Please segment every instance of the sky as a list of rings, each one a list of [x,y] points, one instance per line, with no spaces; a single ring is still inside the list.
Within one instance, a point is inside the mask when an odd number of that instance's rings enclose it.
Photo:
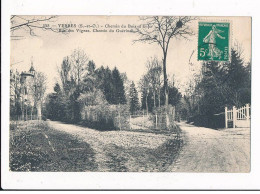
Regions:
[[[128,79],[134,81],[136,85],[146,70],[145,66],[147,59],[156,56],[160,59],[162,58],[162,52],[160,48],[157,44],[150,44],[138,42],[135,43],[132,41],[138,39],[137,34],[131,33],[88,32],[84,33],[76,32],[65,34],[48,31],[36,30],[35,32],[37,36],[32,36],[24,29],[14,31],[13,35],[20,35],[24,37],[20,40],[11,40],[11,69],[22,71],[28,71],[32,60],[36,71],[42,71],[47,77],[47,92],[52,92],[54,84],[59,80],[57,68],[61,65],[63,58],[70,55],[74,49],[80,48],[84,50],[90,59],[94,61],[97,67],[104,66],[108,66],[111,68],[117,67],[120,72],[126,72]],[[173,39],[168,50],[167,65],[167,73],[171,76],[174,74],[176,85],[183,93],[185,90],[185,83],[192,78],[192,74],[196,72],[200,69],[201,63],[197,59],[198,25],[198,21],[230,22],[231,26],[230,41],[231,47],[238,43],[242,46],[244,59],[247,62],[251,60],[251,17],[197,17],[199,18],[190,24],[195,34],[189,40],[177,39]],[[58,16],[51,25],[66,24],[76,24],[91,25],[95,24],[100,26],[111,25],[136,25],[140,24],[139,17],[135,16]],[[22,16],[23,19],[29,16]]]

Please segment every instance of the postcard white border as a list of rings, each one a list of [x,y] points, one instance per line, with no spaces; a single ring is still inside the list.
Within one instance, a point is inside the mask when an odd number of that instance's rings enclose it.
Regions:
[[[2,41],[1,67],[2,71],[1,88],[2,92],[1,99],[1,158],[1,185],[3,189],[259,189],[260,171],[260,156],[259,152],[260,144],[260,137],[259,120],[256,116],[260,116],[259,111],[259,87],[256,83],[260,83],[260,61],[258,57],[260,52],[259,48],[260,30],[259,26],[260,20],[257,1],[235,0],[237,1],[217,0],[212,1],[204,0],[134,0],[130,1],[116,0],[104,0],[100,1],[92,0],[76,0],[72,1],[60,0],[2,0],[2,15],[1,19]],[[251,133],[252,153],[251,172],[243,174],[241,173],[139,173],[68,173],[8,172],[8,160],[9,118],[9,75],[10,53],[10,33],[9,29],[10,25],[10,14],[37,15],[185,15],[208,16],[252,16],[253,41],[252,54],[253,67],[252,72],[253,83],[252,90],[252,124]]]

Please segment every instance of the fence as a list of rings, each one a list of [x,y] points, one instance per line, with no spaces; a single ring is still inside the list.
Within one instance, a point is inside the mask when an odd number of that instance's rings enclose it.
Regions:
[[[166,114],[162,114],[160,115],[157,114],[153,115],[130,115],[129,120],[130,125],[130,129],[136,129],[140,128],[145,129],[165,129],[167,128],[166,119]]]
[[[167,129],[167,115],[165,114],[145,114],[141,115],[121,114],[93,114],[89,112],[85,112],[81,119],[85,121],[87,126],[103,130],[110,130],[114,129],[125,130],[138,130],[136,129],[149,130],[147,129],[154,130]],[[170,113],[169,116],[169,122],[171,123],[174,119]]]
[[[250,127],[250,123],[251,113],[250,109],[251,109],[249,104],[245,104],[247,105],[240,108],[236,108],[234,105],[232,109],[227,109],[229,108],[225,107],[225,127],[228,128],[232,123],[233,128],[240,127]]]
[[[172,123],[174,119],[173,116],[174,115],[168,114],[169,121],[167,121],[167,114],[153,114],[133,115],[127,114],[129,115],[119,115],[115,117],[115,121],[114,123],[120,130],[123,129],[128,129],[135,130],[139,129],[144,130],[163,130],[167,129],[167,122],[168,122]]]
[[[15,121],[20,121],[35,120],[39,120],[41,119],[37,116],[39,115],[10,115],[10,120]]]
[[[81,123],[89,127],[104,131],[117,129],[120,130],[129,130],[140,129],[144,130],[149,129],[167,129],[167,124],[173,124],[175,113],[175,108],[170,108],[168,112],[168,117],[165,110],[161,110],[154,113],[145,114],[144,110],[142,115],[139,110],[139,114],[133,115],[129,112],[129,107],[126,105],[95,105],[93,106],[86,106],[81,112]]]

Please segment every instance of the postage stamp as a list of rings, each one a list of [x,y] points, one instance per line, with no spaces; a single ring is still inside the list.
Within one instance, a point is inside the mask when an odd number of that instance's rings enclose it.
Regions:
[[[230,34],[230,23],[203,22],[199,22],[198,43],[198,60],[211,61],[228,61],[229,59],[229,52],[230,48],[229,44]]]

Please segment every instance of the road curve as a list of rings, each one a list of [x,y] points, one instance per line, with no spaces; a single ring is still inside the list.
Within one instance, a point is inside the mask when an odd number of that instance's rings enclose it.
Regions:
[[[250,128],[241,128],[231,129],[217,130],[206,128],[201,127],[197,127],[184,123],[178,123],[183,132],[184,145],[182,150],[180,153],[178,158],[173,165],[171,171],[176,172],[238,172],[242,173],[250,172]]]

